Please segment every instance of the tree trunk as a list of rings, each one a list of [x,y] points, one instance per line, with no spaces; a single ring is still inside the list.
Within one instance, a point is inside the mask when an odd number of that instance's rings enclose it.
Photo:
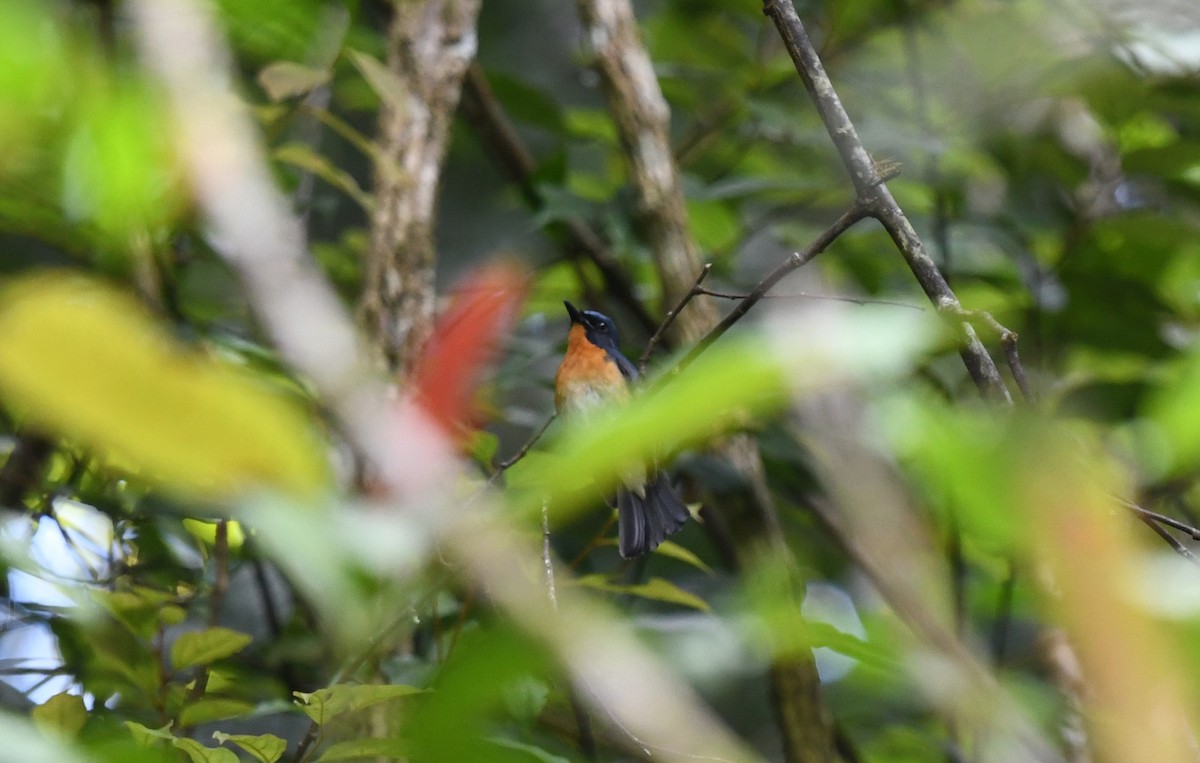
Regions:
[[[379,130],[380,156],[375,169],[375,204],[360,317],[373,341],[377,359],[405,381],[432,329],[436,300],[436,247],[433,239],[440,171],[448,146],[450,129],[460,95],[463,76],[474,57],[477,44],[475,25],[480,0],[425,0],[421,2],[397,1],[387,37],[387,64],[399,92],[384,94]]]

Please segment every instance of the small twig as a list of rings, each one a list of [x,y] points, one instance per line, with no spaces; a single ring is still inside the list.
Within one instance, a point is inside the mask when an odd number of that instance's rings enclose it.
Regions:
[[[1176,519],[1144,508],[1132,502],[1122,499],[1118,499],[1119,502],[1138,516],[1143,519],[1166,525],[1186,533],[1194,540],[1200,540],[1200,529]]]
[[[488,480],[488,486],[493,484],[510,468],[527,455],[530,450],[541,438],[556,418],[557,414],[555,413],[550,415],[537,431],[522,445],[518,451],[509,458],[496,465],[495,471]]]
[[[701,293],[705,293],[701,285],[711,271],[713,263],[706,263],[701,269],[691,288],[681,299],[678,304],[667,313],[662,323],[650,338],[638,362],[638,369],[640,373],[644,374],[649,358],[668,328],[673,324],[676,318],[693,298]]]
[[[543,562],[546,579],[548,597],[553,610],[558,612],[558,604],[551,547],[551,536],[549,524],[549,500],[543,497],[542,506],[542,546]]]
[[[566,695],[576,722],[579,738],[580,750],[588,760],[594,760],[596,756],[596,744],[590,718],[572,682],[568,676],[566,691]],[[559,610],[552,551],[549,518],[549,500],[543,497],[542,506],[542,553],[548,597],[552,610],[557,614]]]
[[[1149,517],[1135,512],[1139,519],[1147,525],[1180,555],[1186,559],[1200,566],[1200,559],[1189,549],[1156,521]]]
[[[1017,343],[1018,337],[1015,332],[1008,331],[1000,337],[1005,354],[1006,362],[1026,402],[1031,403],[1036,402],[1036,397],[1029,383],[1019,356]]]
[[[820,295],[801,292],[786,294],[765,294],[761,299],[809,299],[846,302],[862,306],[870,304],[903,307],[919,311],[926,311],[923,306],[901,301],[864,298],[840,295]],[[697,290],[702,295],[731,300],[742,300],[748,298],[749,294],[743,294],[723,292],[701,287]]]
[[[941,309],[946,314],[960,320],[983,326],[996,335],[999,339],[1005,354],[1006,363],[1026,403],[1036,402],[1036,397],[1029,383],[1019,356],[1018,347],[1018,334],[1000,323],[990,312],[982,310],[968,310],[958,305],[944,305]]]
[[[803,251],[795,252],[769,274],[710,331],[699,341],[675,367],[676,372],[686,367],[748,312],[777,283],[784,277],[813,259],[830,245],[843,233],[855,224],[871,214],[869,206],[856,202],[822,233]]]

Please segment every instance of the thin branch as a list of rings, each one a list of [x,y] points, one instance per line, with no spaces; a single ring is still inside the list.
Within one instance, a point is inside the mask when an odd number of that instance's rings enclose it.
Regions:
[[[644,373],[649,359],[653,351],[681,311],[696,295],[707,292],[700,286],[712,270],[712,263],[706,263],[699,272],[691,288],[681,299],[677,305],[668,312],[663,321],[651,337],[638,362],[639,372]]]
[[[878,166],[868,153],[831,82],[791,0],[764,0],[764,12],[775,24],[801,78],[826,127],[851,178],[860,204],[868,204],[871,215],[880,221],[905,259],[924,292],[939,310],[961,309],[961,305],[938,268],[926,251],[923,242],[885,185]],[[995,364],[969,324],[960,324],[961,356],[972,379],[983,395],[1011,403],[1011,397]]]
[[[676,367],[675,371],[682,370],[745,315],[782,278],[810,261],[827,248],[843,233],[855,224],[870,215],[868,208],[857,202],[824,231],[803,251],[794,253],[768,275],[728,314],[704,336],[693,347]]]
[[[547,419],[519,449],[514,455],[496,465],[496,469],[487,482],[489,486],[493,484],[510,468],[527,455],[530,450],[541,438],[556,418],[557,413],[550,415]]]
[[[844,302],[862,306],[867,305],[881,305],[902,307],[918,311],[925,311],[925,307],[907,302],[892,300],[864,298],[841,295],[828,295],[812,294],[804,292],[796,292],[788,294],[764,294],[761,299],[808,299]],[[723,292],[702,287],[697,290],[699,294],[716,298],[732,300],[743,300],[749,298],[749,294]]]
[[[1144,508],[1132,502],[1118,498],[1118,502],[1122,504],[1140,518],[1162,524],[1184,532],[1194,540],[1200,540],[1200,529],[1176,519]]]
[[[1034,403],[1037,399],[1030,385],[1021,362],[1018,350],[1018,338],[1017,333],[1007,330],[1001,337],[1001,341],[1005,354],[1006,362],[1021,392],[1024,399],[1027,403]]]
[[[990,312],[981,310],[968,310],[961,307],[945,306],[942,311],[961,320],[984,326],[998,337],[1004,350],[1006,362],[1016,382],[1024,400],[1028,403],[1036,402],[1036,397],[1029,383],[1018,353],[1018,334],[1001,324]]]
[[[1200,566],[1200,559],[1188,548],[1155,520],[1139,513],[1135,512],[1139,519],[1153,530],[1157,534],[1181,556],[1195,564]]]
[[[551,546],[551,537],[549,521],[549,500],[544,498],[542,502],[542,511],[541,515],[542,527],[542,555],[548,596],[552,609],[558,613],[558,602]]]

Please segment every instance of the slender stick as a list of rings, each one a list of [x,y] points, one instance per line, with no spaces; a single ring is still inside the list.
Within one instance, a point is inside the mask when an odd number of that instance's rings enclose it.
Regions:
[[[926,309],[920,305],[894,300],[863,298],[841,295],[833,295],[811,294],[804,292],[795,292],[787,294],[764,294],[761,299],[808,299],[844,302],[862,306],[867,305],[884,305],[908,308],[913,310],[922,311]],[[723,292],[702,287],[697,290],[699,294],[716,298],[732,300],[743,300],[749,297],[749,294]]]
[[[541,438],[556,418],[557,413],[550,415],[547,419],[519,449],[514,455],[496,465],[496,470],[487,481],[489,485],[494,484],[500,477],[506,471],[527,455],[530,450]]]
[[[1193,540],[1200,540],[1200,529],[1173,518],[1144,508],[1134,503],[1121,499],[1117,500],[1140,518],[1169,526],[1187,533]]]
[[[712,263],[706,263],[699,272],[692,287],[681,299],[676,306],[669,311],[660,325],[651,337],[638,362],[638,369],[640,373],[644,374],[647,363],[653,351],[681,311],[697,295],[706,292],[700,287],[711,271]]]
[[[868,208],[857,202],[823,232],[803,251],[794,253],[769,274],[728,314],[693,347],[676,367],[676,371],[682,370],[746,314],[777,283],[785,276],[807,263],[823,251],[844,232],[870,214]]]
[[[546,580],[547,592],[552,609],[556,612],[558,611],[558,603],[551,546],[551,536],[549,524],[549,500],[544,498],[542,502],[542,547],[543,563]]]
[[[1187,547],[1153,519],[1138,513],[1138,518],[1148,526],[1179,554],[1186,559],[1200,566],[1200,559]]]

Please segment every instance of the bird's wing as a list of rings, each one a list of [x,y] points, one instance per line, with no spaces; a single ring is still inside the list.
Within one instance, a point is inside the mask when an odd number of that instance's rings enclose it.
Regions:
[[[614,349],[609,349],[608,353],[610,357],[616,364],[622,375],[629,381],[636,381],[639,377],[637,369],[631,361],[626,358],[623,354]]]

